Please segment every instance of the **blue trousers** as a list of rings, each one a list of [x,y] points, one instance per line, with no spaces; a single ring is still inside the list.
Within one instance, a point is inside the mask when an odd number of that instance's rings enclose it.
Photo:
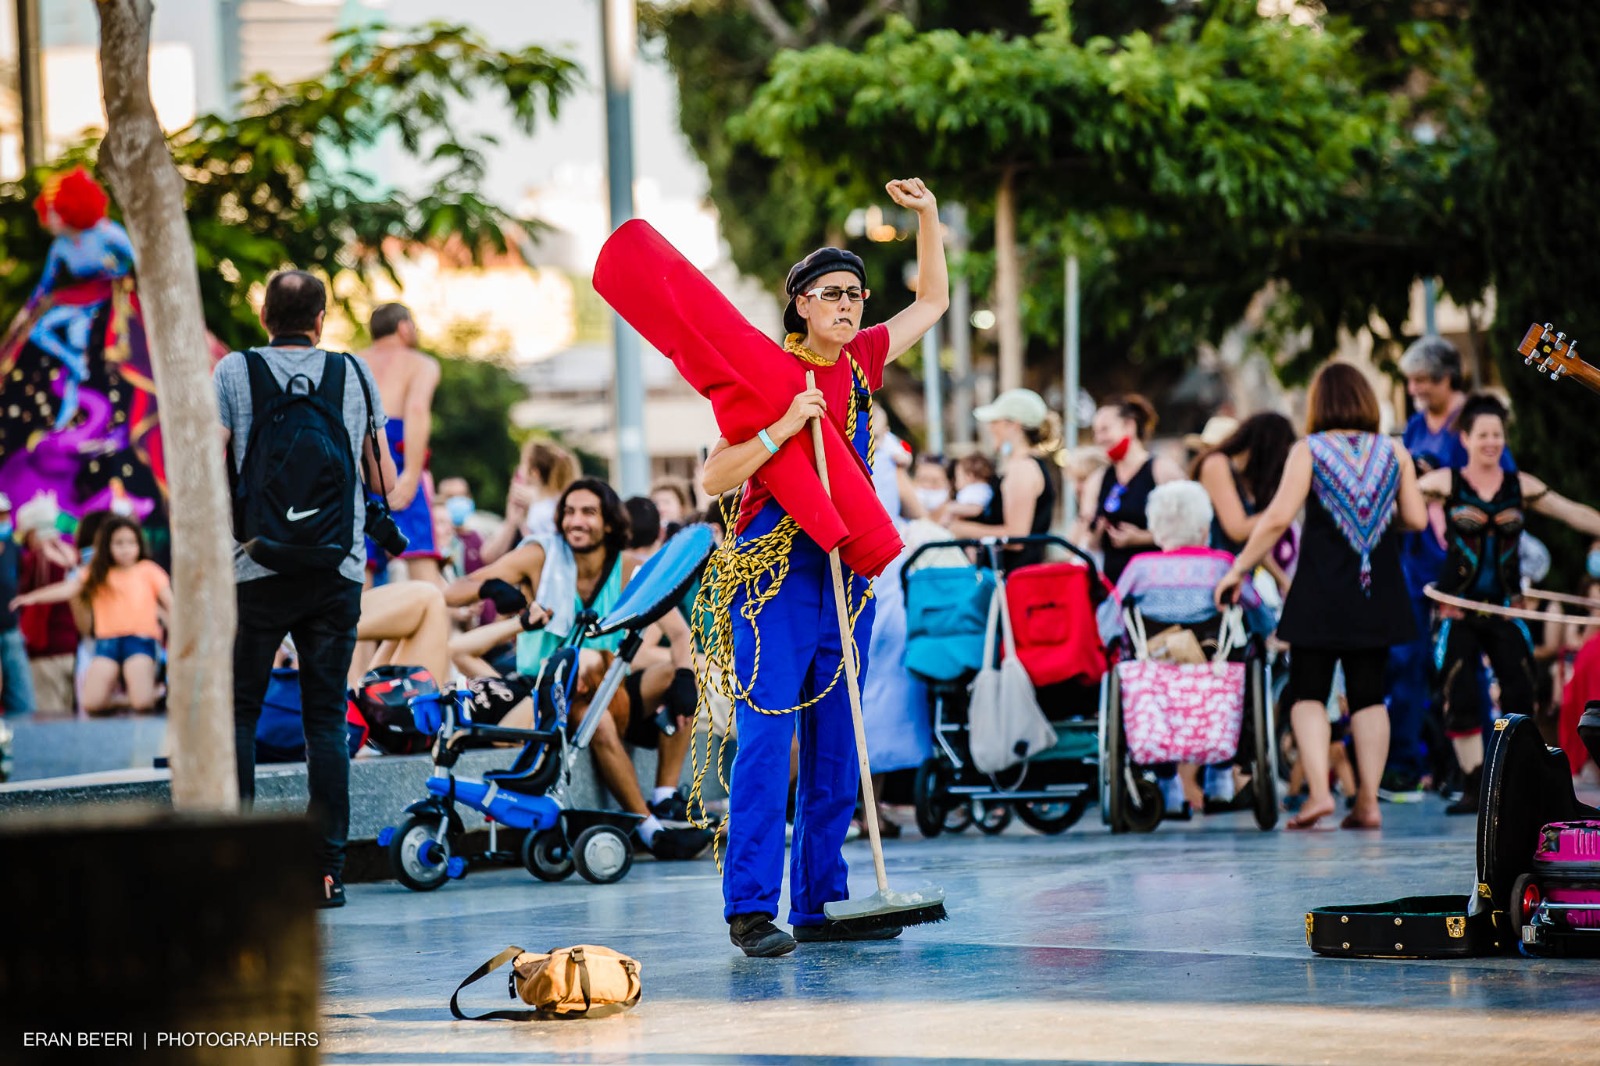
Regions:
[[[841,851],[855,808],[860,781],[847,681],[841,670],[839,679],[821,701],[796,713],[765,715],[742,700],[735,706],[738,746],[731,775],[727,851],[723,874],[726,919],[757,912],[777,916],[782,885],[791,744],[798,730],[799,765],[790,871],[790,925],[821,925],[825,903],[848,898],[847,866]],[[778,592],[756,615],[760,634],[759,663],[755,630],[742,614],[742,600],[732,604],[735,670],[756,705],[773,711],[796,707],[829,686],[841,664],[842,648],[827,555],[802,533],[795,538],[789,571]],[[874,609],[870,600],[855,621],[854,632],[863,679]],[[770,502],[744,535],[751,538],[772,529],[783,512]],[[869,583],[845,570],[850,600],[860,603]]]

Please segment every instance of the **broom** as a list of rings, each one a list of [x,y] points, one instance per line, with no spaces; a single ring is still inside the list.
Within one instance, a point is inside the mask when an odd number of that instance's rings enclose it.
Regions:
[[[836,547],[828,552],[848,694],[850,699],[867,828],[875,867],[877,891],[866,898],[836,901],[824,904],[825,917],[854,931],[862,932],[940,922],[947,918],[943,889],[928,887],[909,893],[894,892],[889,887],[883,855],[877,807],[871,778],[861,701],[856,653],[846,600],[839,552]],[[826,462],[822,424],[819,417],[811,422],[817,472],[825,493],[831,493]],[[807,371],[807,388],[815,388],[815,372]]]

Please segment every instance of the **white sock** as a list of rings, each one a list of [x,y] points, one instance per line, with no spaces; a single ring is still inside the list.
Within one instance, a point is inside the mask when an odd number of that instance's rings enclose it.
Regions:
[[[657,786],[654,790],[652,804],[658,803],[675,795],[677,788],[670,786]]]
[[[644,844],[648,847],[652,845],[654,835],[664,827],[658,818],[653,815],[646,817],[636,830]]]

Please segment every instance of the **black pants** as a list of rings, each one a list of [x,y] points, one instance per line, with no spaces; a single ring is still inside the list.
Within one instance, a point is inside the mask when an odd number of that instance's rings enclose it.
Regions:
[[[255,734],[275,655],[286,633],[292,636],[297,650],[310,806],[323,840],[320,858],[323,872],[341,876],[349,824],[349,756],[346,726],[346,678],[354,649],[362,586],[336,574],[311,577],[275,575],[237,585],[238,625],[233,658],[236,767],[241,802],[248,807],[255,793]]]
[[[1441,620],[1435,642],[1435,666],[1444,697],[1445,730],[1451,738],[1475,735],[1484,727],[1483,689],[1477,664],[1486,655],[1500,688],[1500,706],[1505,713],[1534,714],[1534,657],[1532,640],[1522,621],[1496,616],[1470,614],[1462,618]]]

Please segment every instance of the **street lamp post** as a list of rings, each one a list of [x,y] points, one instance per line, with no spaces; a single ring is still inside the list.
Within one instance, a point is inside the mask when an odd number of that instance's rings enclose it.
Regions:
[[[631,105],[631,82],[638,35],[635,0],[602,0],[602,41],[606,107],[609,216],[612,230],[634,216]],[[617,483],[624,498],[649,493],[650,470],[643,423],[644,390],[638,334],[613,312],[617,454]]]

